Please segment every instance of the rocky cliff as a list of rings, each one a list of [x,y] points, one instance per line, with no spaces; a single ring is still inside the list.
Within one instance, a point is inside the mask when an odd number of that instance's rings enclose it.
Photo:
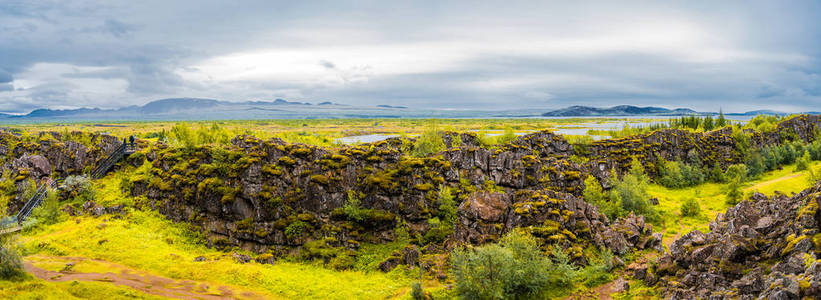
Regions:
[[[450,245],[457,243],[482,243],[495,240],[502,234],[514,228],[524,227],[550,243],[564,246],[580,261],[585,261],[581,250],[588,245],[610,248],[620,254],[640,244],[640,248],[657,246],[660,241],[641,217],[630,217],[624,231],[612,230],[610,221],[595,208],[578,197],[583,187],[581,167],[566,158],[572,149],[562,137],[541,131],[494,150],[478,147],[472,134],[460,134],[461,145],[453,145],[453,134],[444,137],[449,149],[431,157],[417,158],[404,155],[413,144],[397,139],[331,150],[273,140],[264,141],[248,136],[236,137],[229,148],[208,146],[191,149],[158,147],[147,173],[132,180],[132,195],[145,195],[155,209],[176,220],[192,222],[207,229],[214,245],[237,245],[257,251],[290,251],[311,241],[322,240],[330,247],[356,248],[359,242],[386,242],[395,238],[397,224],[406,225],[412,233],[425,237],[423,243]],[[441,232],[431,220],[441,215],[440,191],[451,190],[458,206],[454,232]],[[363,208],[358,218],[344,212],[345,204],[355,198]]]
[[[686,234],[672,244],[668,254],[660,258],[657,264],[649,268],[643,267],[634,271],[634,277],[662,287],[665,296],[671,299],[807,299],[821,297],[821,222],[818,208],[821,201],[821,183],[790,197],[780,194],[770,198],[759,193],[727,210],[726,214],[719,214],[710,225],[711,231],[706,234],[699,231],[693,231]]]

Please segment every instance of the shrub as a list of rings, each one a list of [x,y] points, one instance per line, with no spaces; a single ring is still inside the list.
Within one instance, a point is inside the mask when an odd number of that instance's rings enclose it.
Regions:
[[[426,244],[434,243],[438,243],[443,241],[449,236],[453,233],[453,226],[448,224],[444,224],[437,218],[428,219],[428,223],[430,227],[424,235],[423,239]]]
[[[292,238],[299,237],[303,235],[307,226],[307,224],[301,221],[295,221],[288,225],[285,230],[284,233],[288,238]]]
[[[736,205],[741,199],[743,195],[743,191],[741,189],[741,183],[738,179],[730,180],[730,184],[728,186],[726,196],[726,203],[732,205]]]
[[[597,204],[601,203],[606,200],[606,196],[603,192],[602,188],[599,182],[596,178],[589,174],[584,181],[585,188],[583,192],[583,197],[586,201],[590,203]]]
[[[38,223],[48,225],[56,223],[59,221],[60,213],[60,205],[57,197],[57,193],[54,189],[49,189],[45,197],[40,205],[32,210],[32,217],[38,221]]]
[[[452,267],[451,271],[454,278],[457,292],[464,298],[473,299],[536,298],[545,289],[557,273],[562,271],[556,267],[541,253],[537,242],[532,236],[514,231],[505,235],[499,243],[490,244],[479,247],[461,248],[454,251],[451,257]]]
[[[411,295],[414,300],[422,300],[427,299],[427,296],[424,291],[422,287],[421,282],[417,281],[412,283],[411,287],[412,291]]]
[[[413,148],[411,152],[412,156],[419,157],[423,157],[445,150],[445,147],[441,131],[434,128],[429,128],[418,137],[414,143]]]
[[[681,206],[680,211],[682,217],[694,217],[700,215],[701,209],[698,201],[693,198],[688,198],[683,202]]]
[[[583,280],[584,285],[589,288],[595,287],[613,280],[614,257],[613,253],[606,249],[591,259],[589,265],[580,270],[578,277]]]
[[[718,183],[725,182],[725,178],[724,173],[720,167],[721,166],[717,163],[710,169],[709,173],[709,177],[708,177],[710,181]]]
[[[9,237],[3,237],[0,243],[0,279],[8,280],[19,276],[23,274],[23,264],[21,255],[17,247]]]
[[[609,197],[611,202],[619,203],[619,210],[625,213],[631,211],[637,214],[643,215],[652,222],[658,221],[658,214],[648,201],[649,197],[646,191],[649,179],[639,161],[634,159],[629,172],[620,179],[613,178],[613,187],[610,191]]]
[[[63,191],[67,194],[68,198],[72,201],[81,202],[91,201],[95,199],[94,190],[90,178],[86,176],[81,176],[73,175],[67,177],[64,182],[64,187]]]
[[[618,201],[610,201],[607,194],[603,192],[602,188],[599,182],[595,177],[588,175],[584,182],[585,188],[583,192],[583,198],[589,203],[596,205],[601,213],[605,214],[609,219],[614,219],[621,215],[621,210]]]
[[[194,148],[197,144],[197,138],[193,130],[184,122],[181,122],[174,125],[171,129],[171,136],[175,142],[187,148]]]
[[[440,220],[447,225],[451,226],[455,223],[457,215],[457,207],[452,194],[451,190],[448,186],[442,185],[439,190],[437,202],[438,202],[438,212]]]
[[[801,157],[797,159],[796,164],[795,171],[803,171],[808,169],[810,164],[811,159],[809,154],[808,151],[804,151],[804,153]]]
[[[347,195],[348,197],[346,202],[343,206],[343,211],[345,215],[346,215],[348,219],[358,221],[363,221],[362,210],[360,206],[360,201],[356,195],[356,192],[349,190]]]
[[[507,128],[506,127],[503,134],[496,137],[496,143],[499,144],[505,144],[515,140],[517,137],[511,128]]]
[[[663,161],[663,159],[659,165],[659,171],[660,177],[658,181],[662,186],[673,188],[680,188],[697,185],[704,182],[705,176],[699,164],[690,165],[676,161]]]
[[[737,181],[741,183],[746,181],[748,172],[747,170],[747,166],[743,164],[735,164],[728,167],[725,173],[725,178],[729,181]]]

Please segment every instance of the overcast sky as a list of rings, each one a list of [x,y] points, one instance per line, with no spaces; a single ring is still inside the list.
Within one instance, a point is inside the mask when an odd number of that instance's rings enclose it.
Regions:
[[[771,109],[786,111],[821,110],[821,1],[554,1],[554,5],[545,1],[356,1],[212,1],[200,0],[56,1],[2,0],[0,4],[0,111],[21,113],[37,108],[116,107],[144,104],[153,100],[172,97],[198,97],[234,101],[283,99],[313,102],[329,101],[355,105],[393,104],[419,108],[498,109],[552,109],[577,104],[603,106],[626,104],[732,111]]]

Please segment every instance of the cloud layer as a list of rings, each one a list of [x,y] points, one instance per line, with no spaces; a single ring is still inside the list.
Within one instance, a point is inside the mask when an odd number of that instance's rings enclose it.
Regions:
[[[358,105],[392,104],[423,108],[511,109],[546,109],[578,104],[591,105],[638,104],[711,110],[740,111],[765,108],[786,111],[821,110],[821,25],[821,5],[816,1],[684,1],[680,2],[580,1],[557,4],[508,1],[494,3],[419,1],[398,4],[382,1],[346,3],[339,1],[300,3],[292,1],[242,1],[242,5],[221,1],[7,1],[0,2],[0,111],[25,112],[35,108],[116,107],[141,104],[164,97],[204,97],[233,101],[286,99],[313,102],[329,101]]]

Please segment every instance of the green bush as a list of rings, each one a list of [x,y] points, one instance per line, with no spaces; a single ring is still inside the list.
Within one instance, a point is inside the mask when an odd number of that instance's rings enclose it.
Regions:
[[[515,140],[517,137],[512,129],[508,127],[504,130],[503,134],[496,137],[496,144],[505,144]]]
[[[418,137],[414,143],[413,148],[411,152],[412,156],[419,157],[424,157],[445,150],[444,142],[442,136],[442,132],[434,128],[429,128]]]
[[[56,223],[60,221],[60,214],[61,216],[60,205],[57,196],[57,192],[50,188],[47,192],[46,197],[42,201],[40,205],[32,210],[31,217],[37,220],[37,223],[40,224],[48,225]]]
[[[441,185],[439,191],[437,200],[438,208],[438,214],[441,221],[445,224],[451,226],[455,223],[457,215],[457,206],[455,202],[450,188],[445,185]]]
[[[620,179],[614,175],[612,184],[613,188],[610,190],[609,197],[611,202],[618,203],[620,211],[624,213],[633,212],[637,214],[644,215],[650,222],[657,222],[659,219],[659,215],[649,202],[649,196],[647,193],[647,187],[649,180],[644,169],[638,160],[634,159],[631,165],[630,171]]]
[[[7,235],[0,240],[0,279],[7,280],[15,278],[24,274],[22,258],[18,248]]]
[[[349,190],[347,196],[347,200],[343,207],[343,211],[349,220],[359,221],[363,221],[363,215],[362,210],[360,206],[360,199],[356,196],[356,192]]]
[[[67,198],[74,202],[83,202],[90,201],[94,200],[95,196],[94,189],[91,182],[90,178],[86,176],[81,176],[73,175],[67,177],[64,182],[64,187],[63,192],[67,194]]]
[[[743,192],[741,189],[741,182],[737,180],[731,180],[728,186],[726,196],[726,203],[731,205],[735,205],[739,203],[743,196]]]
[[[301,221],[295,221],[288,225],[285,230],[284,233],[288,238],[293,238],[300,237],[304,234],[307,227],[307,224]]]
[[[426,244],[434,243],[438,243],[443,241],[449,236],[453,234],[453,224],[445,224],[437,218],[428,219],[428,223],[430,227],[425,234],[423,238]]]
[[[603,192],[602,188],[599,182],[595,177],[588,175],[584,182],[585,188],[583,192],[583,198],[589,203],[596,205],[601,213],[605,214],[609,219],[614,219],[621,215],[622,215],[619,202],[617,201],[611,201],[607,194]]]
[[[427,296],[424,291],[422,287],[421,282],[417,281],[412,283],[411,287],[412,291],[411,295],[414,300],[422,300],[427,299]]]
[[[811,161],[810,155],[808,151],[804,151],[804,153],[801,157],[797,159],[795,169],[796,172],[801,171],[807,170],[809,168]]]
[[[704,173],[699,165],[691,165],[676,161],[665,161],[663,160],[658,164],[660,177],[658,181],[662,186],[673,188],[682,188],[697,185],[703,183],[705,179]]]
[[[462,298],[471,299],[525,299],[546,298],[545,292],[556,290],[566,290],[572,287],[577,278],[577,271],[569,262],[568,255],[558,247],[553,248],[551,259],[542,253],[536,240],[528,234],[514,231],[508,233],[497,243],[489,244],[479,247],[459,248],[455,250],[451,256],[452,266],[451,270],[455,283],[455,290]]]
[[[699,216],[701,212],[701,209],[698,201],[693,198],[687,198],[682,204],[680,210],[681,216],[686,217],[692,217]]]
[[[579,269],[578,279],[582,280],[584,285],[589,288],[591,288],[612,281],[614,276],[612,271],[614,267],[614,255],[610,251],[606,249],[590,260],[589,265],[580,270]]]
[[[451,257],[452,266],[451,271],[454,279],[457,292],[463,297],[469,299],[498,299],[511,298],[536,297],[549,285],[552,275],[559,270],[542,254],[536,241],[532,236],[517,232],[510,232],[502,238],[500,242],[479,247],[461,248],[454,251]]]
[[[728,167],[725,173],[725,178],[729,181],[737,181],[740,183],[747,181],[747,176],[748,172],[747,170],[747,166],[743,164],[735,164]]]

